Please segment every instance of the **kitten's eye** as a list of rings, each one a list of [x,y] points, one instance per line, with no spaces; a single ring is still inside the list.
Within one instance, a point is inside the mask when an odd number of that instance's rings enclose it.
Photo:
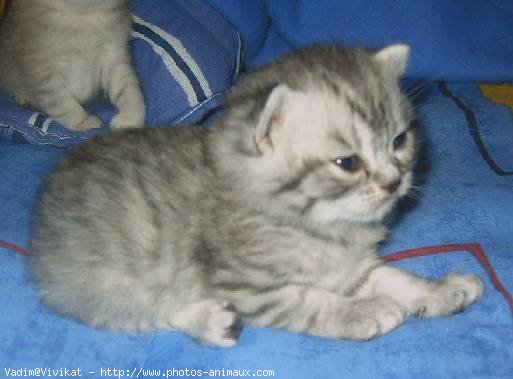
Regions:
[[[402,148],[405,144],[407,140],[407,132],[405,131],[394,138],[393,143],[393,148],[394,150],[398,150]]]
[[[334,163],[342,169],[348,172],[355,172],[359,170],[360,166],[360,160],[358,156],[354,155],[352,156],[335,158]]]

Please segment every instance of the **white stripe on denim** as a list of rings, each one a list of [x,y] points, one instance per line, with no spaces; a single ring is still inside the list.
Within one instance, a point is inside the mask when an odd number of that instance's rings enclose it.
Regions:
[[[28,125],[34,126],[36,120],[39,114],[38,112],[34,112],[29,119],[28,123],[30,124]]]
[[[172,47],[179,55],[191,70],[197,79],[204,93],[207,98],[212,96],[212,92],[206,79],[197,63],[184,47],[178,39],[167,32],[158,27],[143,20],[137,16],[133,14],[133,18],[135,22],[147,27],[157,34],[171,45]]]
[[[238,42],[237,51],[237,58],[235,70],[234,70],[232,78],[232,82],[234,82],[238,76],[239,72],[241,68],[241,64],[243,63],[243,53],[241,37],[239,33],[238,32],[236,33]]]
[[[198,100],[195,92],[189,80],[185,74],[176,64],[169,54],[165,50],[150,39],[143,35],[137,32],[132,31],[132,36],[143,40],[149,44],[152,48],[162,59],[166,67],[171,74],[180,85],[185,92],[187,96],[190,106],[194,106],[198,104]]]
[[[53,119],[48,117],[44,122],[42,127],[42,131],[47,134],[48,130],[50,124],[53,120]]]

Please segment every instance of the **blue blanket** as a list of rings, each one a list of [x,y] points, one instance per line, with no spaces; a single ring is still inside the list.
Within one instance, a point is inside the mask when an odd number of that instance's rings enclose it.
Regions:
[[[426,320],[409,319],[404,326],[384,337],[365,343],[324,339],[280,331],[247,327],[243,330],[239,345],[229,350],[202,347],[179,332],[164,332],[142,337],[96,330],[57,315],[38,303],[33,284],[26,271],[26,258],[10,249],[0,248],[0,302],[5,308],[0,314],[0,369],[47,368],[80,369],[92,378],[107,374],[107,368],[147,374],[147,370],[163,370],[160,376],[185,374],[185,369],[206,371],[251,370],[250,374],[264,374],[256,370],[272,370],[276,378],[455,378],[511,378],[513,371],[513,301],[507,291],[513,289],[513,162],[511,151],[513,144],[513,118],[509,109],[484,98],[475,84],[432,85],[426,88],[427,98],[417,107],[429,145],[427,156],[430,168],[424,175],[421,201],[402,204],[397,227],[382,252],[387,255],[401,250],[415,249],[394,258],[403,258],[392,263],[424,276],[437,278],[454,271],[476,273],[484,280],[486,287],[485,297],[465,312],[451,317]],[[28,246],[31,215],[36,193],[44,177],[64,153],[63,149],[8,143],[4,141],[0,146],[0,195],[3,200],[0,206],[0,238],[24,247]],[[421,246],[444,245],[428,249],[415,250]],[[468,242],[472,245],[445,246]]]
[[[412,47],[412,59],[406,75],[411,78],[436,80],[513,81],[513,3],[509,0],[433,0],[427,1],[393,0],[344,1],[336,0],[290,0],[286,1],[262,0],[238,2],[237,6],[227,6],[226,0],[207,0],[221,11],[239,28],[246,48],[246,63],[250,66],[259,65],[290,49],[312,43],[336,41],[348,44],[361,44],[373,48],[379,48],[392,43],[409,43]],[[252,17],[253,22],[248,22],[248,17]]]

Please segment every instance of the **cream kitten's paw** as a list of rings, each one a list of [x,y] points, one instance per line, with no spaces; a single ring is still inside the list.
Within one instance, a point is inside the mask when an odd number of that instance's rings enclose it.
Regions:
[[[16,104],[22,107],[29,107],[29,103],[28,98],[27,96],[18,94],[19,95],[15,95],[15,100]]]
[[[477,276],[473,275],[450,274],[444,279],[437,283],[432,295],[428,297],[419,300],[416,305],[416,314],[418,318],[427,317],[444,316],[460,312],[462,311],[482,296],[484,292],[484,286],[482,282]]]
[[[231,347],[236,344],[240,333],[240,323],[237,315],[233,307],[227,302],[221,302],[214,300],[207,304],[204,315],[203,314],[202,330],[194,334],[195,338],[205,345],[211,345],[221,347]]]
[[[76,131],[85,131],[96,128],[101,128],[102,124],[101,120],[96,116],[92,115],[87,115],[87,117],[81,122],[75,125],[65,125],[68,129]]]
[[[355,303],[347,318],[344,321],[348,335],[342,337],[363,341],[371,339],[387,333],[394,329],[403,323],[407,315],[406,309],[392,299],[383,296],[373,298],[363,299]]]
[[[111,119],[110,125],[112,129],[133,128],[140,128],[144,127],[145,117],[145,112],[120,112]]]

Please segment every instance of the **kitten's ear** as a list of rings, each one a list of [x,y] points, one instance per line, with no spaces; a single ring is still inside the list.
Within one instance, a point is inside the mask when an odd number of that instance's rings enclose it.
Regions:
[[[391,72],[395,74],[399,77],[403,74],[406,68],[410,53],[410,47],[405,44],[394,44],[386,47],[374,54],[374,59],[383,66]]]
[[[285,100],[288,94],[289,94],[293,91],[285,84],[281,84],[272,89],[272,90],[268,96],[264,107],[260,115],[254,134],[254,139],[258,149],[264,153],[271,151],[273,147],[272,135],[272,131],[274,128],[281,127],[283,123],[283,111]]]

